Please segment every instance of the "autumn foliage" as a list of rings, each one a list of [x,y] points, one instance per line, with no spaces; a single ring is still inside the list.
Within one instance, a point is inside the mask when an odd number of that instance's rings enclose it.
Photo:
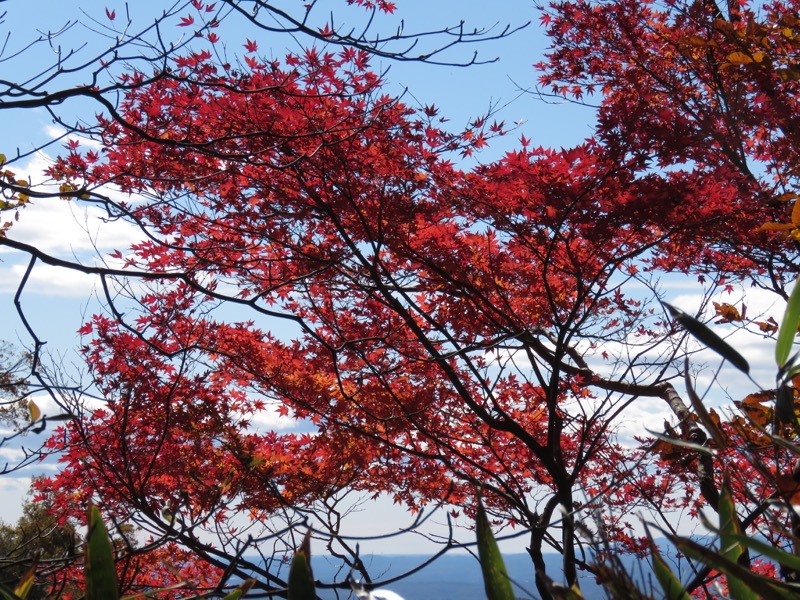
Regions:
[[[110,314],[95,316],[83,329],[85,357],[102,404],[56,433],[48,444],[62,455],[61,471],[38,486],[66,517],[80,518],[90,497],[101,499],[104,513],[145,528],[157,553],[159,540],[174,540],[196,560],[223,569],[236,557],[232,544],[289,507],[319,511],[348,491],[391,494],[398,503],[416,510],[441,501],[473,509],[477,485],[495,522],[529,529],[531,560],[540,569],[548,545],[563,553],[566,582],[576,581],[581,541],[559,507],[582,519],[603,502],[613,507],[607,534],[630,551],[646,548],[631,516],[643,506],[657,515],[715,505],[723,473],[737,471],[733,492],[750,507],[775,493],[775,469],[791,470],[783,458],[763,457],[762,469],[750,469],[739,448],[757,445],[768,398],[742,397],[745,417],[719,424],[744,443],[730,446],[711,464],[692,451],[644,441],[638,450],[620,444],[613,435],[628,406],[642,397],[662,398],[675,418],[666,433],[697,444],[710,443],[672,379],[683,370],[682,332],[662,311],[657,279],[670,272],[697,275],[711,291],[742,280],[782,294],[797,272],[798,99],[800,27],[795,4],[775,2],[756,10],[735,2],[721,11],[712,3],[622,1],[553,3],[542,14],[552,47],[541,65],[540,84],[557,96],[598,104],[596,134],[578,147],[556,150],[523,144],[497,161],[468,170],[457,163],[505,127],[480,118],[463,131],[447,131],[434,110],[418,110],[383,92],[365,51],[316,49],[268,61],[248,42],[240,66],[221,64],[206,50],[176,59],[172,74],[139,87],[147,74],[131,72],[122,81],[131,85],[114,118],[101,117],[103,149],[98,153],[72,147],[49,171],[66,189],[141,228],[142,241],[107,258],[124,266],[135,284],[109,291]],[[266,428],[265,414],[298,422],[303,432]],[[131,196],[123,203],[104,195],[109,183]],[[743,317],[718,304],[726,323]],[[222,552],[197,534],[212,531]]]

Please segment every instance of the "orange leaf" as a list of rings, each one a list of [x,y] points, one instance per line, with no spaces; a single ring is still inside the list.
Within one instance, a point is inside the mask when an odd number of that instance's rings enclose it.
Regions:
[[[753,58],[747,54],[740,52],[733,52],[727,56],[727,62],[734,65],[738,65],[749,64],[753,62]]]

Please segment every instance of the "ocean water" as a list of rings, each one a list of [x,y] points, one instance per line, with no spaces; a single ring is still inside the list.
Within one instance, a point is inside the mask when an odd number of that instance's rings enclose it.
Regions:
[[[450,554],[439,558],[421,570],[399,580],[377,586],[397,593],[405,600],[486,600],[479,563],[473,556],[464,554]],[[426,561],[430,557],[419,555],[379,555],[364,560],[374,581],[383,582],[408,572]],[[525,554],[511,554],[503,556],[511,578],[514,583],[517,599],[539,599],[534,582],[534,570],[529,556]],[[336,574],[337,566],[321,556],[312,563],[315,578],[322,582],[341,581],[346,574]],[[582,580],[582,588],[586,598],[601,599],[605,597],[603,590],[595,584],[593,576],[587,574]],[[355,596],[345,591],[323,590],[319,590],[319,595],[327,600],[344,600]],[[555,574],[560,571],[560,556],[552,555],[548,560],[548,570]]]

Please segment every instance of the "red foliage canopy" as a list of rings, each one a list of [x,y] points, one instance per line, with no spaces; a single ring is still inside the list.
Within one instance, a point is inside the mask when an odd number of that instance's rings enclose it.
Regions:
[[[554,45],[541,80],[557,93],[580,98],[594,92],[600,99],[597,138],[571,149],[522,148],[489,165],[463,172],[448,161],[448,154],[483,142],[480,127],[459,135],[437,128],[434,111],[417,112],[382,92],[365,54],[349,49],[333,55],[315,50],[269,63],[247,53],[245,72],[213,64],[206,54],[181,58],[175,75],[131,90],[118,110],[130,127],[106,120],[101,156],[73,149],[50,170],[53,176],[94,194],[91,199],[142,228],[144,242],[115,254],[130,270],[163,276],[137,294],[141,309],[135,320],[97,316],[87,326],[85,355],[106,405],[52,437],[51,445],[63,452],[64,469],[42,486],[68,514],[79,514],[83,498],[98,494],[110,515],[143,519],[154,532],[175,538],[208,561],[216,555],[194,533],[211,522],[226,541],[238,535],[235,513],[263,521],[284,506],[312,508],[348,489],[377,494],[386,490],[412,509],[437,500],[469,505],[479,482],[496,517],[531,528],[531,555],[539,567],[545,542],[561,548],[568,582],[575,579],[575,532],[567,526],[555,540],[559,505],[580,508],[590,495],[631,476],[631,464],[644,457],[616,445],[611,434],[622,408],[639,396],[662,397],[680,420],[689,412],[669,381],[670,365],[681,351],[665,341],[674,334],[651,295],[642,293],[660,273],[677,272],[750,279],[782,291],[785,272],[796,270],[785,239],[758,227],[787,220],[781,200],[796,178],[795,92],[786,33],[769,28],[786,17],[784,5],[768,8],[762,25],[741,8],[724,20],[703,3],[670,2],[664,9],[640,0],[619,2],[570,2],[553,5],[545,20]],[[661,478],[641,465],[644,476],[617,490],[623,512],[643,503],[663,508],[700,501],[689,482],[683,499],[666,493],[677,477],[697,482],[684,468]],[[267,410],[302,423],[307,433],[272,431],[254,425]],[[132,196],[118,204],[100,193],[109,182]],[[631,542],[621,521],[619,539]],[[699,433],[690,420],[686,435]]]

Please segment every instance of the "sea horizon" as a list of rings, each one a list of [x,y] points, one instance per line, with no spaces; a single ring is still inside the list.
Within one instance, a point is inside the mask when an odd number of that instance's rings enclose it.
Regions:
[[[486,600],[481,569],[476,557],[468,553],[448,553],[419,569],[415,569],[430,559],[430,555],[418,554],[375,554],[362,557],[374,584],[366,588],[386,589],[398,594],[405,600]],[[311,558],[315,578],[318,582],[318,595],[325,600],[344,600],[355,597],[346,589],[333,589],[329,586],[335,582],[341,584],[348,577],[342,561],[329,555],[316,555]],[[534,580],[534,568],[529,555],[525,553],[504,554],[504,559],[518,599],[531,600],[539,599]],[[649,589],[649,562],[628,556],[623,558],[623,563],[637,581],[645,581],[645,589]],[[582,591],[586,598],[606,598],[603,588],[597,584],[593,575],[584,571],[579,574]],[[548,571],[556,583],[561,583],[560,553],[545,554]],[[285,565],[282,577],[288,576],[288,564]]]

